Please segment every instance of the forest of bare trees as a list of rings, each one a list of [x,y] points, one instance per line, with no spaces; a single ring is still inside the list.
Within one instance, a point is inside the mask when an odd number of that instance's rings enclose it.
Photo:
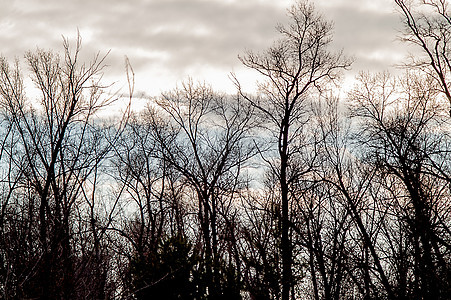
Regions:
[[[239,54],[242,64],[260,76],[256,94],[245,93],[237,76],[231,75],[238,92],[234,95],[219,93],[209,85],[189,79],[172,90],[147,100],[147,106],[138,112],[132,111],[134,72],[127,61],[128,92],[112,92],[113,87],[104,84],[105,57],[98,54],[88,63],[80,59],[81,39],[63,41],[63,52],[38,50],[27,52],[21,62],[0,57],[0,290],[1,299],[413,299],[451,299],[451,61],[451,17],[446,0],[393,1],[404,24],[401,41],[417,50],[415,55],[406,56],[401,75],[361,72],[346,96],[339,93],[342,75],[351,67],[354,59],[332,49],[333,25],[311,3],[300,0],[288,10],[289,24],[278,26],[279,38],[266,50]],[[120,101],[121,115],[105,119],[105,111]],[[24,81],[28,74],[39,93],[29,96]]]

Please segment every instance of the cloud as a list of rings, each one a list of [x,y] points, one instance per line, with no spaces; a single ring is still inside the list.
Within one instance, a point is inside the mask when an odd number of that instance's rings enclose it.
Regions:
[[[270,1],[244,1],[240,2],[226,1],[179,0],[129,1],[113,1],[107,0],[87,1],[48,0],[44,1],[13,1],[12,3],[0,2],[0,9],[3,28],[0,33],[1,53],[8,57],[21,56],[24,52],[37,46],[46,49],[61,49],[61,34],[73,39],[79,29],[84,41],[84,52],[105,52],[111,49],[110,62],[115,72],[123,72],[123,55],[129,56],[137,71],[143,71],[147,68],[167,68],[175,73],[182,74],[194,65],[208,65],[231,69],[237,62],[237,54],[242,53],[245,48],[257,48],[271,40],[275,36],[274,24],[284,16],[284,8],[272,5]]]
[[[353,70],[357,71],[364,70],[381,71],[389,69],[401,59],[404,55],[406,45],[401,43],[398,39],[399,31],[401,28],[400,17],[394,12],[393,5],[388,4],[384,10],[369,9],[376,6],[366,6],[368,1],[362,2],[362,7],[349,5],[354,1],[350,1],[347,5],[344,5],[327,9],[327,16],[335,23],[335,30],[334,39],[336,48],[343,48],[347,54],[354,56],[356,60],[353,66]]]
[[[151,93],[169,88],[188,76],[210,78],[214,72],[227,73],[241,68],[236,55],[244,53],[245,49],[264,50],[278,37],[275,28],[277,23],[286,21],[285,11],[292,1],[254,0],[136,0],[132,1],[110,0],[56,0],[34,1],[30,0],[14,1],[0,0],[0,52],[8,58],[21,57],[26,50],[34,49],[38,46],[45,49],[61,49],[62,35],[74,39],[78,28],[83,39],[83,52],[87,60],[99,51],[105,53],[111,50],[107,62],[110,66],[107,72],[111,77],[124,76],[124,55],[128,56],[135,70],[140,89],[152,89]],[[395,14],[372,3],[378,1],[337,0],[333,1],[316,1],[318,9],[323,12],[324,16],[335,23],[335,41],[336,49],[344,48],[345,53],[356,56],[356,67],[360,69],[377,67],[381,68],[395,56],[374,54],[395,52],[399,49],[393,46],[398,18]],[[225,80],[223,75],[215,77]]]

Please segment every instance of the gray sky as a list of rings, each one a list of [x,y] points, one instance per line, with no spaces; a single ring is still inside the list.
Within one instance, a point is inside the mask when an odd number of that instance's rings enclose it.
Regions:
[[[212,84],[215,89],[233,93],[233,86],[227,76],[233,71],[251,88],[255,80],[254,73],[244,70],[236,56],[248,49],[258,51],[267,48],[278,36],[275,25],[286,21],[286,9],[294,2],[287,0],[86,0],[0,0],[0,53],[10,59],[23,57],[24,51],[37,48],[62,50],[62,35],[73,40],[79,30],[83,40],[83,53],[88,57],[99,51],[105,53],[110,50],[105,78],[110,81],[119,81],[118,86],[125,79],[124,60],[125,55],[130,59],[136,74],[136,90],[154,95],[174,87],[189,76],[196,80],[204,80]],[[347,73],[347,83],[360,70],[380,71],[390,69],[392,65],[401,61],[407,53],[407,47],[395,40],[401,25],[392,0],[312,0],[318,10],[335,23],[334,47],[356,58],[352,72]]]

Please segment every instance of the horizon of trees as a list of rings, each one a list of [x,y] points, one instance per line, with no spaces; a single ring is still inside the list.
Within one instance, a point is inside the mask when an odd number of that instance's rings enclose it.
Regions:
[[[333,25],[307,1],[297,0],[288,12],[290,24],[277,27],[281,38],[265,51],[245,53],[238,58],[247,67],[262,75],[257,94],[245,94],[238,79],[233,77],[238,93],[229,96],[215,91],[210,85],[190,80],[150,101],[141,112],[131,112],[134,74],[128,61],[125,68],[130,87],[126,96],[112,92],[102,81],[106,58],[97,54],[89,64],[80,60],[81,37],[72,45],[65,38],[63,54],[39,49],[24,55],[32,80],[41,95],[28,99],[20,64],[0,57],[0,280],[1,299],[431,299],[450,299],[451,295],[451,96],[449,89],[451,20],[446,0],[394,1],[405,24],[403,40],[418,47],[422,54],[406,59],[404,76],[395,77],[386,73],[360,73],[345,100],[336,96],[342,74],[351,67],[353,61],[342,52],[332,52]],[[104,119],[97,116],[125,97],[129,102],[120,118]]]

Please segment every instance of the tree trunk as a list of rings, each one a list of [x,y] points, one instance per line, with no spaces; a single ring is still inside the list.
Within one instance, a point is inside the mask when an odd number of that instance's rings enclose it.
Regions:
[[[288,156],[288,138],[289,128],[288,113],[287,113],[282,126],[281,135],[282,140],[279,143],[279,151],[281,163],[280,168],[281,168],[280,177],[282,215],[281,213],[282,221],[282,229],[281,227],[282,235],[281,241],[282,263],[282,300],[289,300],[289,296],[291,285],[291,279],[292,275],[291,266],[292,254],[289,235],[289,200],[288,198],[289,188],[287,180]]]

